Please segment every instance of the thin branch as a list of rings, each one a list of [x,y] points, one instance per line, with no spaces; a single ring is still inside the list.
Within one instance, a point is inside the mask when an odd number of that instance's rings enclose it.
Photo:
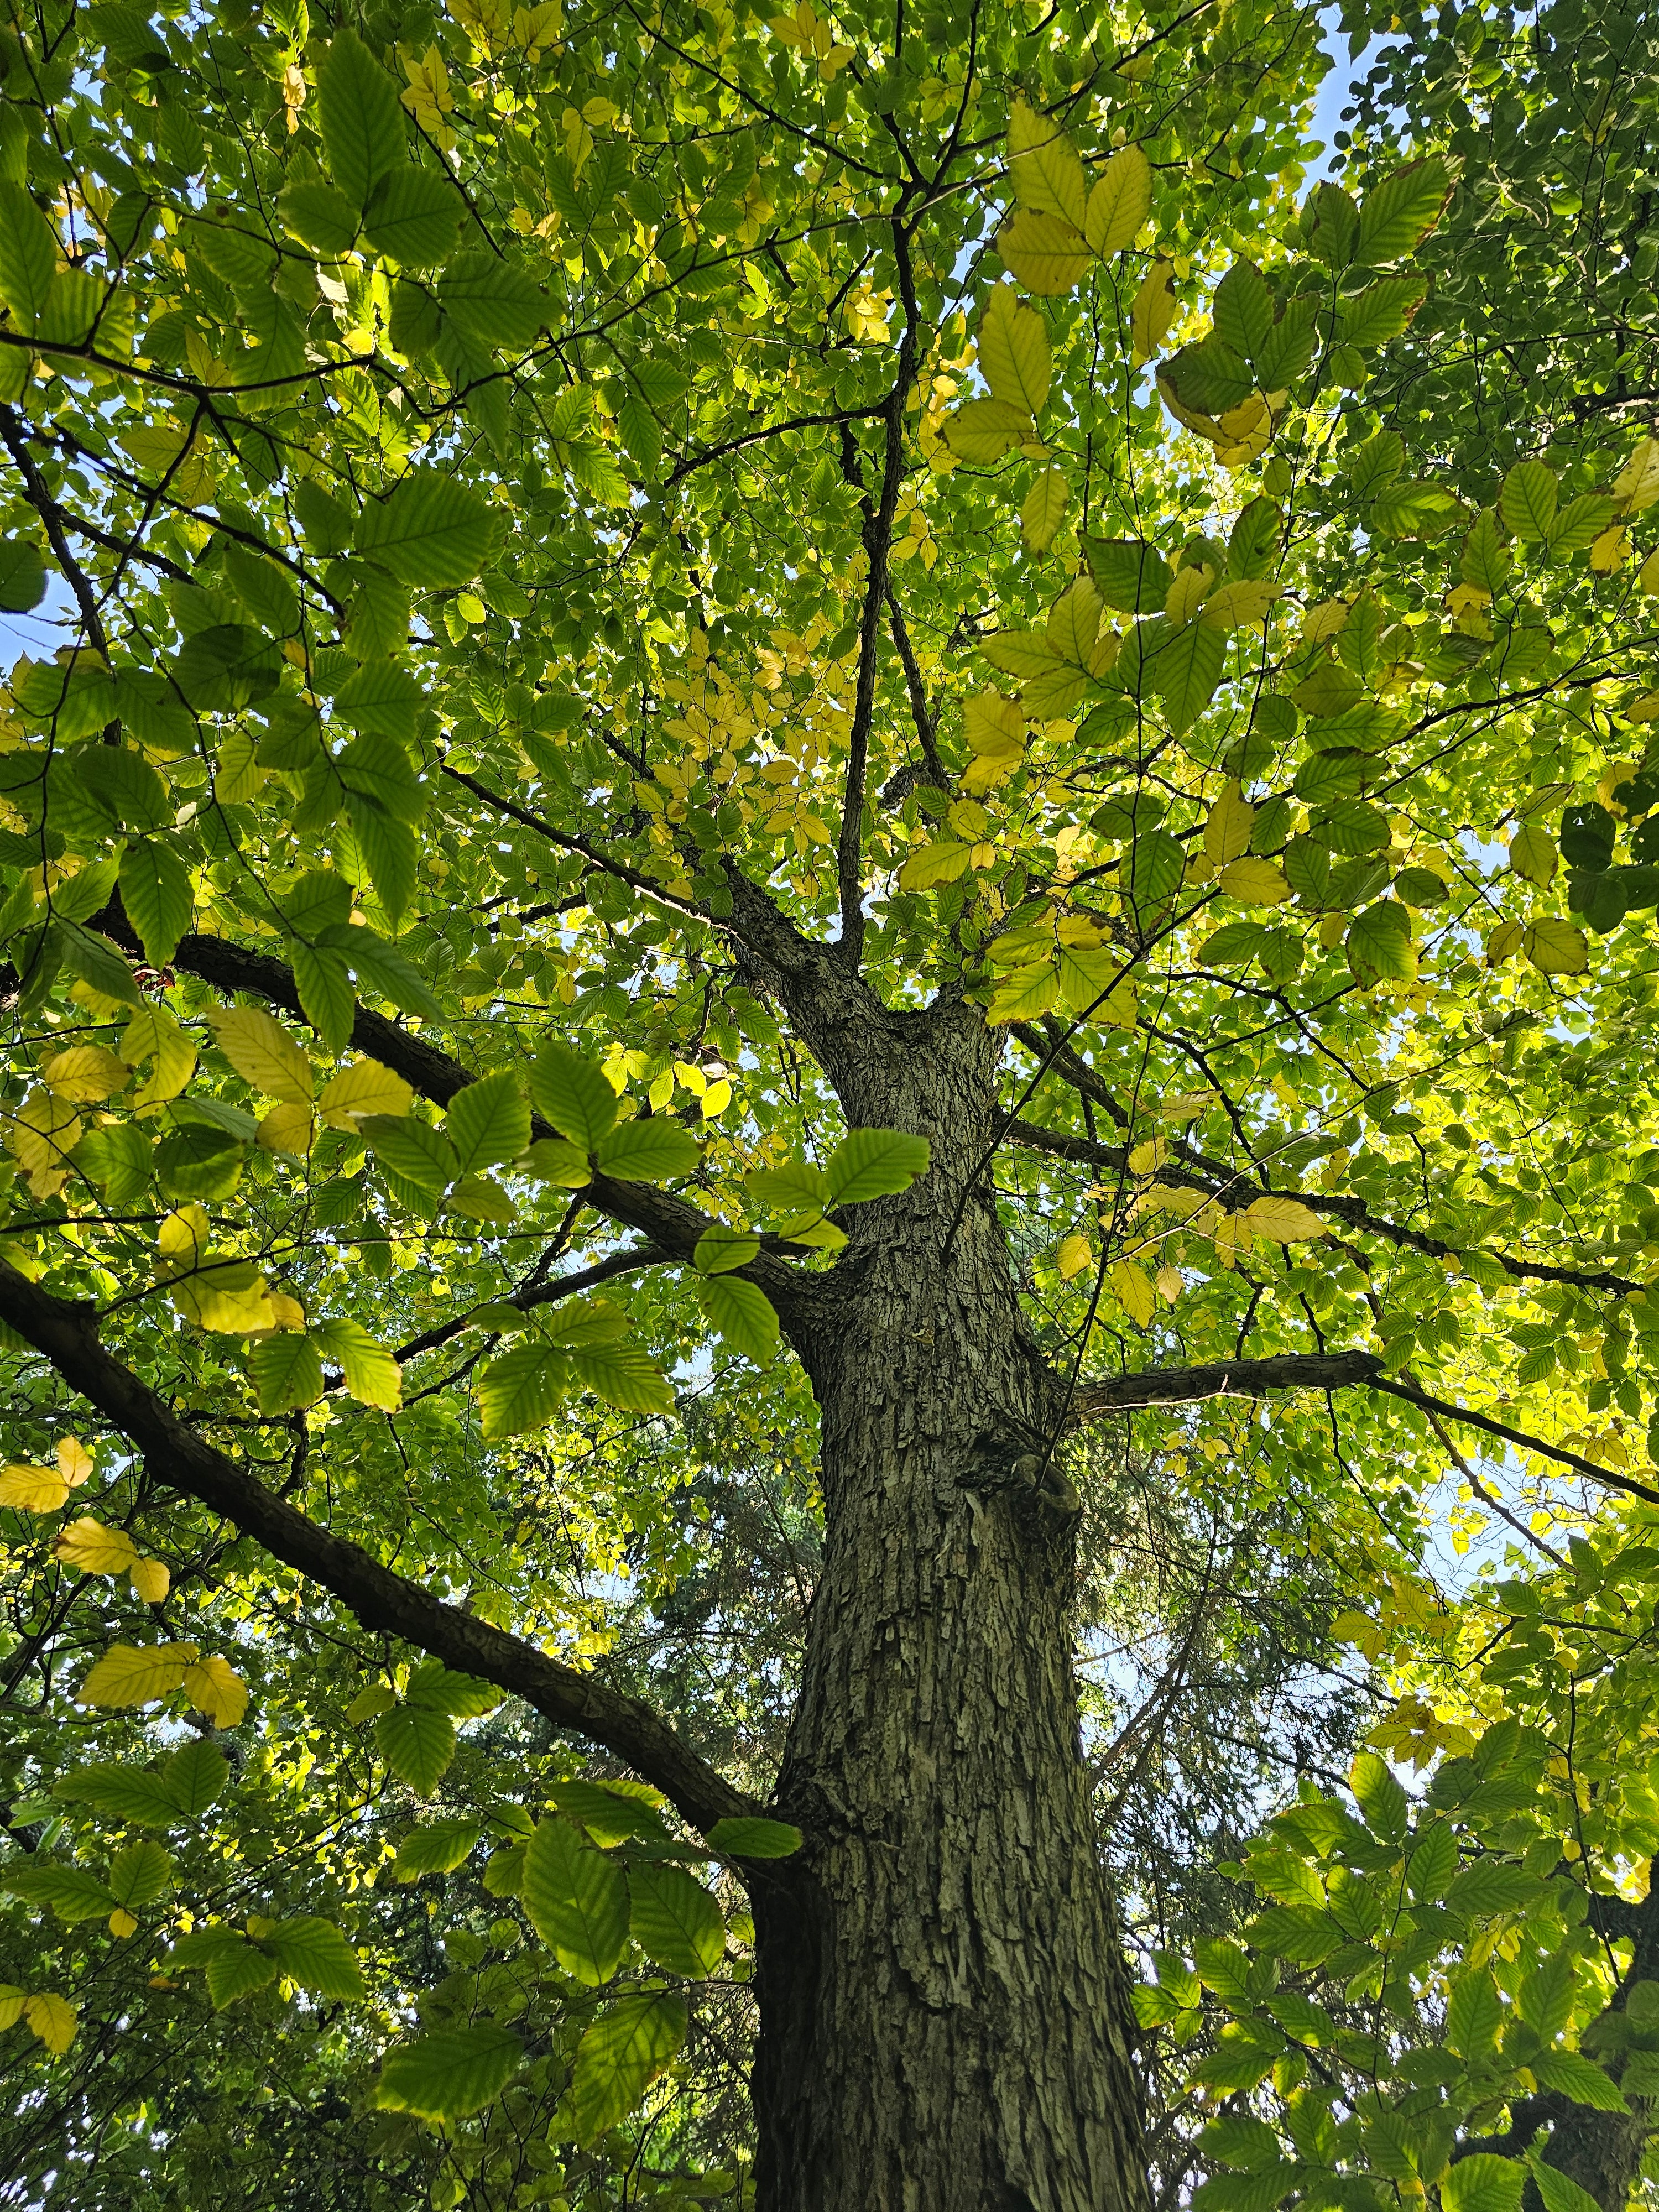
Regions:
[[[1410,1383],[1379,1375],[1370,1378],[1372,1387],[1424,1409],[1480,1430],[1516,1447],[1539,1453],[1607,1486],[1658,1505],[1659,1490],[1601,1466],[1582,1455],[1482,1414],[1444,1401]]]

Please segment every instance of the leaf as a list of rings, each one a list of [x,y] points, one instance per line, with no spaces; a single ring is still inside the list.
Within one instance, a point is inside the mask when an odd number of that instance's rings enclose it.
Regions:
[[[1000,285],[994,289],[981,322],[977,356],[995,400],[1021,410],[1028,416],[1036,417],[1046,404],[1049,387],[1050,362],[1048,335],[1041,315],[1018,304],[1011,289]]]
[[[173,1877],[173,1861],[168,1852],[154,1841],[142,1840],[131,1844],[115,1855],[111,1863],[107,1880],[108,1891],[119,1905],[131,1911],[152,1904],[171,1887]]]
[[[400,1882],[410,1882],[430,1874],[447,1874],[462,1865],[478,1840],[480,1831],[477,1820],[453,1818],[432,1822],[411,1830],[403,1839],[393,1864],[393,1877]]]
[[[1542,2087],[1568,2097],[1574,2103],[1599,2112],[1626,2113],[1631,2110],[1619,2087],[1602,2068],[1578,2051],[1564,2049],[1547,2051],[1530,2062],[1531,2069]]]
[[[0,541],[0,612],[25,613],[37,607],[46,592],[46,573],[40,548],[32,539],[15,536]]]
[[[84,1803],[100,1814],[121,1823],[166,1827],[176,1822],[182,1814],[163,1778],[139,1768],[101,1762],[73,1770],[53,1784],[53,1795],[68,1802]]]
[[[372,1059],[364,1059],[339,1072],[327,1082],[316,1103],[320,1119],[330,1127],[352,1131],[368,1116],[400,1117],[408,1115],[414,1097],[410,1085],[401,1076]]]
[[[1555,473],[1541,462],[1531,461],[1514,465],[1505,476],[1498,504],[1504,525],[1513,534],[1527,542],[1540,543],[1546,538],[1557,512],[1559,485]]]
[[[722,1857],[737,1861],[771,1859],[791,1856],[800,1849],[805,1838],[800,1830],[789,1824],[758,1817],[740,1816],[723,1819],[707,1832],[705,1838],[709,1849]]]
[[[1080,228],[1084,220],[1086,185],[1082,161],[1071,141],[1054,121],[1036,113],[1023,99],[1017,100],[1011,113],[1008,145],[1011,178],[1019,205],[1039,212],[1052,212]]]
[[[1527,2162],[1546,2212],[1601,2212],[1600,2202],[1561,2170],[1552,2165],[1540,2153],[1534,2151]]]
[[[590,2144],[635,2110],[652,2081],[665,2069],[680,2050],[686,2030],[686,2008],[680,1999],[666,1995],[624,1996],[605,2008],[584,2033],[576,2051],[571,2086],[578,2142]]]
[[[983,398],[967,401],[947,418],[944,433],[947,445],[963,459],[979,465],[993,465],[1011,449],[1034,439],[1036,427],[1024,408],[1001,398]]]
[[[511,2079],[523,2057],[523,2045],[509,2028],[486,2020],[431,2033],[386,2053],[374,2094],[374,2103],[381,2109],[406,2112],[436,2124],[469,2117],[493,2102]]]
[[[1242,1216],[1253,1234],[1279,1243],[1315,1240],[1328,1233],[1320,1218],[1307,1206],[1291,1198],[1270,1195],[1254,1200]]]
[[[69,1495],[69,1486],[56,1470],[13,1462],[0,1469],[0,1507],[40,1514],[60,1511]]]
[[[599,1344],[575,1349],[570,1354],[570,1365],[577,1382],[620,1411],[643,1413],[672,1413],[676,1403],[673,1387],[641,1349],[631,1345]]]
[[[1021,508],[1021,527],[1026,544],[1032,552],[1040,555],[1047,550],[1061,527],[1068,501],[1067,483],[1060,471],[1048,468],[1036,477]]]
[[[1573,925],[1559,918],[1547,917],[1525,926],[1521,937],[1522,950],[1534,968],[1547,975],[1575,975],[1588,971],[1589,963],[1587,942],[1582,933]]]
[[[286,229],[321,254],[336,258],[349,251],[358,232],[359,211],[344,194],[319,177],[290,181],[276,196],[276,210]]]
[[[330,1319],[313,1323],[308,1333],[320,1349],[339,1361],[349,1392],[361,1402],[390,1413],[397,1411],[401,1402],[401,1369],[391,1352],[374,1339],[361,1323],[347,1319]]]
[[[428,1705],[404,1705],[379,1716],[373,1725],[378,1749],[391,1771],[422,1796],[430,1796],[454,1756],[457,1741],[454,1720],[447,1713]]]
[[[1370,1830],[1382,1842],[1397,1845],[1404,1839],[1409,1827],[1410,1802],[1387,1761],[1374,1753],[1364,1752],[1356,1758],[1349,1776],[1350,1785]]]
[[[633,1938],[654,1962],[670,1972],[701,1978],[713,1973],[724,1960],[726,1936],[725,1923],[719,1905],[704,1886],[682,1868],[662,1863],[634,1864],[629,1869],[630,1929]]]
[[[899,872],[898,881],[901,890],[915,890],[933,889],[956,879],[965,872],[972,857],[973,847],[962,840],[927,843],[912,852]]]
[[[1130,1260],[1113,1262],[1107,1269],[1107,1282],[1118,1304],[1138,1326],[1147,1327],[1156,1312],[1157,1298],[1152,1282],[1141,1267]]]
[[[117,1901],[108,1889],[87,1870],[61,1864],[34,1862],[19,1863],[15,1859],[0,1868],[0,1888],[39,1907],[51,1910],[70,1924],[106,1915]]]
[[[879,1196],[902,1192],[927,1171],[930,1161],[929,1142],[923,1137],[884,1129],[851,1130],[832,1152],[823,1169],[828,1197],[830,1206],[866,1202]]]
[[[617,1122],[618,1097],[599,1067],[558,1042],[544,1044],[532,1064],[530,1077],[532,1096],[536,1106],[554,1127],[587,1153],[594,1153]]]
[[[563,1970],[588,1986],[599,1987],[615,1973],[627,1943],[629,1917],[628,1884],[620,1865],[584,1840],[568,1820],[555,1815],[540,1820],[526,1844],[520,1898],[536,1933],[551,1948]]]
[[[699,1237],[692,1255],[692,1264],[699,1273],[708,1276],[718,1275],[747,1266],[760,1251],[760,1237],[756,1232],[744,1229],[734,1229],[720,1224],[704,1231]]]
[[[1104,539],[1086,536],[1082,542],[1091,573],[1106,605],[1127,612],[1148,612],[1162,608],[1173,580],[1170,565],[1156,548],[1134,539]]]
[[[189,872],[170,846],[151,841],[129,846],[121,857],[119,879],[122,901],[138,933],[147,962],[160,967],[170,961],[192,917],[193,895]]]
[[[229,1778],[229,1764],[216,1745],[204,1738],[181,1746],[163,1765],[159,1778],[163,1788],[184,1817],[194,1818],[207,1810],[222,1794]]]
[[[1291,889],[1283,872],[1272,862],[1256,856],[1247,854],[1230,862],[1219,871],[1217,879],[1218,889],[1229,896],[1251,905],[1270,905],[1283,902],[1292,896]]]
[[[324,1371],[318,1350],[302,1334],[284,1331],[260,1340],[250,1349],[249,1365],[261,1413],[274,1414],[308,1407],[322,1395],[325,1387]]]
[[[1442,1896],[1456,1872],[1457,1850],[1455,1834],[1446,1821],[1437,1821],[1431,1824],[1413,1846],[1407,1861],[1407,1881],[1413,1900],[1431,1903]]]
[[[1054,213],[1021,210],[1005,223],[997,234],[996,249],[1012,274],[1031,292],[1042,295],[1057,295],[1074,289],[1091,258],[1086,241],[1073,224]]]
[[[117,1642],[94,1664],[76,1696],[82,1704],[120,1708],[147,1704],[179,1688],[187,1670],[198,1658],[198,1646],[187,1643],[137,1648]]]
[[[457,586],[470,581],[483,566],[493,538],[489,508],[477,494],[435,469],[416,468],[402,477],[386,498],[367,501],[357,521],[355,537],[356,550],[376,559],[403,582],[416,586]]]
[[[1131,303],[1130,325],[1133,360],[1138,363],[1146,362],[1157,354],[1173,319],[1176,305],[1172,289],[1173,264],[1160,257],[1147,271]]]
[[[77,2031],[79,2014],[76,2008],[65,1999],[54,1994],[36,1992],[27,1997],[23,2006],[23,2017],[39,2040],[57,2057],[68,2051]]]
[[[768,1366],[777,1355],[781,1339],[778,1316],[763,1292],[753,1283],[720,1275],[696,1278],[697,1294],[707,1317],[729,1347],[761,1366]]]
[[[289,947],[301,1010],[319,1037],[331,1052],[340,1052],[350,1039],[356,1008],[347,966],[338,951],[328,947],[318,948],[296,939]]]
[[[1411,252],[1437,222],[1451,191],[1452,175],[1445,161],[1437,155],[1415,161],[1397,171],[1367,192],[1360,206],[1358,236],[1352,258],[1374,266],[1400,260]]]
[[[318,123],[330,171],[343,196],[359,210],[368,208],[376,184],[406,163],[407,149],[404,118],[395,85],[354,31],[347,27],[337,32],[316,64],[316,106]]]
[[[285,1976],[312,1995],[326,2000],[362,1999],[367,1992],[356,1954],[343,1932],[330,1920],[317,1917],[301,1917],[281,1922],[261,1938]]]
[[[431,267],[443,261],[453,249],[459,230],[463,206],[454,185],[432,170],[406,166],[393,170],[377,183],[367,204],[362,228],[373,250],[410,267]]]
[[[1152,688],[1162,702],[1171,729],[1179,736],[1189,729],[1209,702],[1220,680],[1225,653],[1224,635],[1218,629],[1198,622],[1179,627],[1161,647],[1152,665]]]
[[[565,1395],[567,1372],[564,1364],[541,1341],[533,1340],[513,1347],[493,1360],[480,1374],[477,1388],[485,1441],[538,1431],[551,1421]]]
[[[1504,2008],[1491,1973],[1485,1966],[1466,1969],[1453,1984],[1446,2013],[1446,2039],[1449,2047],[1466,2059],[1479,2060],[1496,2048],[1504,2018]]]
[[[1083,228],[1089,245],[1098,254],[1105,258],[1133,245],[1150,211],[1152,178],[1150,163],[1139,144],[1124,146],[1110,157],[1090,193]]]
[[[9,178],[0,182],[0,296],[12,309],[22,330],[33,330],[45,307],[57,268],[59,250],[57,237],[33,197],[21,184]]]
[[[107,1528],[89,1516],[83,1516],[64,1526],[58,1533],[53,1549],[54,1558],[84,1572],[103,1575],[125,1575],[137,1561],[139,1554],[130,1536],[124,1532]]]
[[[1410,914],[1398,901],[1383,900],[1363,909],[1351,925],[1346,939],[1350,967],[1363,988],[1388,978],[1410,981],[1417,973],[1417,957],[1411,940]]]
[[[648,1119],[627,1121],[602,1139],[595,1150],[599,1170],[615,1181],[661,1184],[694,1174],[702,1153],[695,1136],[676,1122],[657,1115]]]
[[[214,1656],[198,1661],[186,1669],[180,1686],[192,1705],[218,1727],[236,1727],[245,1716],[249,1695],[241,1679],[222,1656]]]
[[[1204,852],[1212,861],[1221,866],[1247,852],[1255,811],[1243,798],[1237,779],[1229,781],[1206,817],[1204,831]]]
[[[356,1122],[357,1129],[371,1144],[376,1154],[394,1174],[435,1196],[458,1178],[459,1169],[458,1157],[447,1137],[428,1123],[409,1114],[392,1116],[369,1113]]]
[[[1474,2153],[1460,2159],[1447,2170],[1439,2185],[1444,2212],[1518,2212],[1528,2169],[1521,2161],[1486,2153]]]
[[[234,1936],[216,1947],[205,1962],[208,1991],[216,2009],[224,2009],[239,1998],[269,1985],[280,1972],[276,1960],[251,1943]]]

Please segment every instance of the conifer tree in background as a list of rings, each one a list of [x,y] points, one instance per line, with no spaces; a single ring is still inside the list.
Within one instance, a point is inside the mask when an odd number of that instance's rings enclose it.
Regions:
[[[1338,182],[1306,173],[1321,23],[1283,0],[1118,11],[977,3],[760,18],[726,6],[52,5],[0,33],[0,604],[21,646],[0,705],[0,1301],[5,1389],[0,2203],[176,2211],[714,2203],[938,2212],[1626,2212],[1659,2109],[1656,1389],[1659,1146],[1651,1044],[1659,876],[1654,24],[1636,9],[1350,19],[1352,47],[1393,33],[1352,106]]]

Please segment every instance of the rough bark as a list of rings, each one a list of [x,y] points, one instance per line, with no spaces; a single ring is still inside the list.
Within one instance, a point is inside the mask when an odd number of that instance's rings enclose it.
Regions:
[[[859,1209],[834,1329],[806,1331],[799,1344],[822,1408],[826,1559],[811,1620],[804,1684],[775,1802],[809,1832],[808,1851],[757,1893],[761,2038],[756,2078],[760,2202],[771,2212],[867,2207],[873,2212],[1133,2212],[1146,2201],[1127,1993],[1079,1753],[1070,1640],[1073,1519],[1039,1484],[1060,1404],[1026,1329],[989,1194],[971,1194],[952,1237],[957,1200],[993,1133],[996,1043],[972,1008],[933,1018],[889,1016],[830,1055],[849,1121],[921,1131],[933,1140],[934,1167],[909,1193]]]

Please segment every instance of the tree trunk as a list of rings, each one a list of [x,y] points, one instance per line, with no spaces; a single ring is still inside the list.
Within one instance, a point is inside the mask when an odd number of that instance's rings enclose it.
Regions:
[[[1127,1990],[1080,1759],[1070,1640],[1074,1519],[1046,1467],[1058,1393],[1028,1334],[988,1191],[972,1193],[952,1237],[951,1216],[994,1133],[995,1043],[972,1008],[950,1018],[894,1017],[877,1053],[832,1070],[851,1123],[921,1131],[933,1140],[934,1167],[908,1194],[860,1208],[833,1323],[800,1346],[822,1409],[825,1559],[777,1804],[809,1832],[809,1848],[756,1896],[761,2034],[756,2072],[759,2201],[765,2212],[1139,2212],[1146,2197]]]

